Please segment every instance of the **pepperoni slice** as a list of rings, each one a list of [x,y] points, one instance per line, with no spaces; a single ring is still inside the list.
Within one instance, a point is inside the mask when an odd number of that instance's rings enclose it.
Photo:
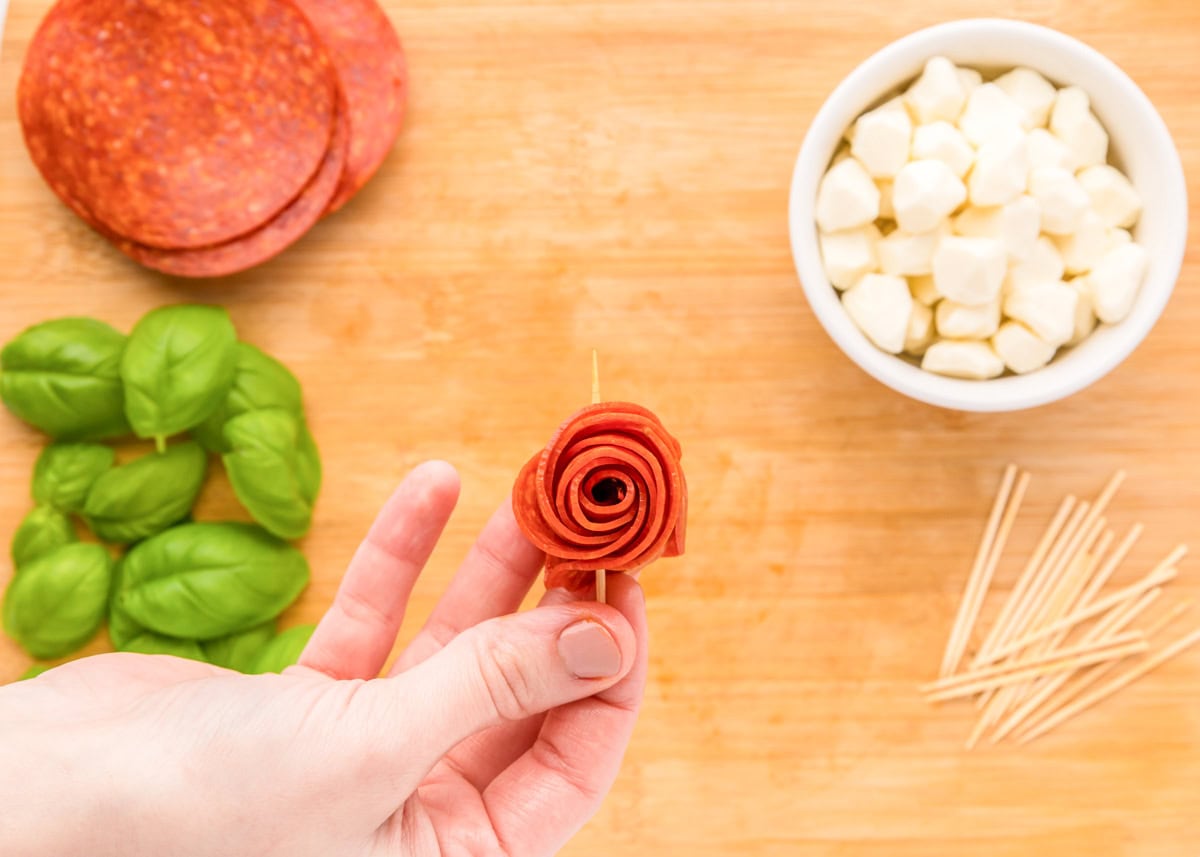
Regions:
[[[30,45],[18,91],[19,114],[28,147],[39,170],[64,202],[105,229],[136,243],[163,248],[193,248],[224,242],[260,227],[297,197],[324,162],[336,118],[336,79],[323,48],[306,17],[287,0],[61,0],[46,17]]]
[[[114,239],[119,249],[142,264],[172,275],[188,277],[213,277],[236,273],[261,263],[278,254],[304,235],[326,210],[339,185],[348,152],[349,120],[344,111],[339,111],[333,138],[319,171],[296,199],[264,226],[232,241],[210,247],[182,250],[166,250]]]
[[[405,56],[398,36],[387,16],[374,0],[295,0],[314,25],[330,55],[349,105],[351,138],[346,167],[340,187],[330,206],[331,211],[337,210],[365,185],[379,167],[393,146],[402,125],[407,91],[407,73]]]
[[[607,402],[583,408],[561,425],[546,447],[528,462],[517,477],[513,492],[513,508],[518,525],[534,545],[546,553],[546,587],[582,588],[596,570],[635,571],[661,557],[682,555],[685,541],[687,492],[679,445],[653,413],[635,403]]]

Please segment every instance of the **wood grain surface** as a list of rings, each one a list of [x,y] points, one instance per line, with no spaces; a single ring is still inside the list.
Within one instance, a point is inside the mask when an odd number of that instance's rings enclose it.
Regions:
[[[1063,492],[1095,492],[1117,466],[1131,473],[1110,517],[1117,526],[1144,519],[1148,532],[1121,579],[1128,579],[1177,542],[1195,538],[1200,505],[1199,187],[1193,181],[1191,245],[1179,287],[1161,323],[1128,362],[1084,394],[1029,413],[978,417],[929,409],[883,389],[847,361],[822,332],[804,302],[789,255],[785,211],[792,162],[810,118],[835,84],[874,49],[919,26],[970,15],[1003,14],[1056,26],[1103,50],[1129,72],[1162,111],[1193,179],[1200,173],[1200,112],[1195,107],[1200,8],[1193,0],[823,3],[776,0],[389,0],[386,5],[408,48],[412,73],[411,119],[385,169],[359,198],[272,264],[220,283],[175,282],[140,269],[114,252],[57,202],[34,171],[20,139],[13,98],[19,65],[46,0],[12,0],[0,67],[0,340],[53,314],[90,313],[127,329],[149,307],[189,299],[228,305],[243,336],[285,360],[303,380],[328,476],[307,550],[316,578],[288,621],[314,621],[329,602],[350,554],[384,499],[407,468],[431,456],[453,461],[465,482],[460,508],[416,594],[414,617],[426,612],[525,459],[589,393],[591,347],[602,352],[604,394],[650,405],[682,441],[691,494],[688,554],[645,573],[653,636],[651,679],[643,716],[617,786],[598,817],[567,849],[567,855],[822,855],[888,857],[1040,855],[1171,857],[1198,853],[1195,813],[1200,804],[1200,651],[1191,654],[1032,747],[962,751],[972,709],[925,706],[915,688],[934,674],[1002,464],[1014,459],[1036,473],[1013,543],[1026,551]],[[27,509],[30,468],[43,439],[5,416],[0,419],[0,544]],[[237,514],[226,484],[206,491],[203,516]],[[0,640],[0,680],[16,677],[28,661],[12,643]],[[1185,564],[1176,592],[1200,596],[1200,559]],[[1019,570],[1011,557],[998,572],[1004,589]]]

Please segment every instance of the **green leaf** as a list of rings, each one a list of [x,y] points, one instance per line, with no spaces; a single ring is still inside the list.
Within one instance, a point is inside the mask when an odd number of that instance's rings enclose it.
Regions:
[[[193,640],[187,640],[168,636],[141,629],[140,633],[130,637],[118,651],[151,655],[168,655],[203,662],[207,661],[200,644]]]
[[[16,681],[23,681],[35,678],[48,671],[52,668],[50,665],[38,664],[32,664]]]
[[[308,443],[304,442],[303,426],[299,418],[289,412],[277,409],[247,412],[229,421],[225,428],[225,438],[232,451],[222,458],[235,494],[257,522],[273,534],[285,539],[296,539],[306,534],[310,526],[319,480],[320,466],[315,445],[308,435]]]
[[[4,630],[34,657],[47,659],[61,657],[79,648],[96,632],[103,618],[110,587],[112,562],[106,550],[100,545],[77,543],[64,546],[29,563],[12,580],[5,594],[3,609]]]
[[[249,672],[261,650],[275,637],[275,620],[273,619],[247,630],[204,642],[202,646],[206,659],[215,665],[245,673]]]
[[[236,333],[227,312],[223,308],[197,305],[176,305],[151,311],[134,327],[120,364],[120,374],[124,383],[126,415],[138,437],[160,439],[196,427],[216,410],[228,394],[234,379],[236,359]]]
[[[11,546],[11,553],[14,566],[18,570],[40,557],[77,540],[73,525],[67,517],[56,510],[46,506],[38,506],[28,513],[16,530]]]
[[[119,368],[126,338],[110,326],[99,321],[85,318],[62,318],[29,328],[9,343],[0,354],[0,397],[12,413],[54,438],[69,440],[96,440],[124,435],[129,433]]]
[[[304,625],[290,628],[273,638],[260,652],[247,672],[254,674],[273,673],[280,673],[287,667],[296,664],[315,629],[315,625]]]
[[[135,546],[124,559],[122,590],[116,595],[115,606],[139,624],[159,633],[190,639],[208,640],[247,629],[276,617],[299,595],[309,581],[309,567],[302,553],[256,526],[236,523],[196,523],[173,528]]]
[[[252,410],[279,409],[301,416],[303,410],[301,386],[294,375],[281,363],[250,344],[239,342],[237,346],[237,367],[232,389],[216,411],[192,430],[192,436],[211,452],[225,453],[229,451],[223,432],[226,423],[232,418]]]
[[[152,453],[106,472],[97,479],[86,499],[83,514],[90,527],[102,540],[118,543],[130,543],[155,534],[178,522],[189,514],[203,484],[207,466],[207,453],[195,442],[186,442],[171,447],[161,453]]]
[[[51,506],[65,513],[72,514],[81,513],[88,493],[96,480],[113,466],[116,454],[110,447],[98,444],[78,443],[55,443],[47,446],[40,455],[35,466],[32,489],[35,502]]]

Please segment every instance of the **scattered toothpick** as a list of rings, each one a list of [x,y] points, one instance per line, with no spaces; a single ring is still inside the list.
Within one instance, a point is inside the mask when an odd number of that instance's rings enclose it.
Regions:
[[[601,400],[597,351],[593,348],[592,353],[592,404],[599,404]],[[598,568],[595,573],[596,599],[599,603],[606,603],[606,571]]]

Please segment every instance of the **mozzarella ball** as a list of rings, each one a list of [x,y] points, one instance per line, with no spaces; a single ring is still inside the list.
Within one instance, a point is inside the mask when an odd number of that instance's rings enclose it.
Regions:
[[[1022,322],[1039,337],[1056,348],[1068,342],[1074,334],[1077,299],[1076,291],[1064,282],[1019,287],[1011,291],[1004,298],[1003,313],[1011,319]]]
[[[958,71],[951,61],[943,57],[934,57],[927,62],[921,75],[902,97],[920,122],[925,123],[940,120],[953,121],[958,118],[965,104],[967,92],[959,78]]]
[[[934,284],[941,295],[962,304],[976,306],[987,304],[999,295],[1005,276],[1007,265],[1003,244],[998,239],[951,236],[943,239],[935,250],[932,261]]]
[[[1031,69],[1018,67],[998,77],[994,82],[999,87],[1022,108],[1025,115],[1025,128],[1041,128],[1046,126],[1057,95],[1055,87],[1039,73]]]
[[[1032,170],[1041,167],[1055,167],[1068,168],[1071,161],[1071,153],[1067,146],[1051,133],[1043,128],[1036,128],[1027,135],[1027,149],[1029,165]]]
[[[938,121],[918,126],[914,132],[912,147],[912,159],[932,159],[944,162],[954,173],[960,179],[966,175],[974,162],[975,150],[960,131],[948,122]]]
[[[968,306],[952,300],[944,300],[937,304],[935,312],[935,322],[938,335],[952,339],[986,339],[998,330],[1001,319],[1001,303],[998,297],[989,303],[978,306]]]
[[[946,233],[944,228],[924,233],[912,234],[899,229],[886,236],[877,246],[880,268],[884,273],[899,276],[925,275],[932,273],[932,259],[939,242]]]
[[[1089,166],[1102,164],[1107,160],[1108,136],[1103,127],[1091,111],[1089,98],[1083,90],[1076,87],[1067,87],[1058,91],[1049,121],[1050,131],[1066,145],[1070,153],[1068,168],[1074,171]]]
[[[915,160],[904,166],[895,177],[892,202],[898,227],[910,233],[921,233],[933,230],[966,200],[966,188],[948,165],[939,160]]]
[[[833,232],[867,225],[879,217],[879,190],[861,164],[853,157],[832,166],[823,178],[818,189],[816,212],[817,223],[822,231]]]
[[[934,339],[933,311],[927,306],[919,302],[914,302],[908,325],[903,352],[915,356],[922,356]]]
[[[821,233],[819,239],[823,262],[831,283],[836,287],[843,290],[849,288],[862,276],[878,268],[877,245],[882,238],[878,228],[871,224],[864,227],[830,233]]]
[[[1127,317],[1132,308],[1146,272],[1148,260],[1145,250],[1139,245],[1131,243],[1117,246],[1106,253],[1096,264],[1086,278],[1095,314],[1103,323],[1117,323]]]
[[[991,344],[995,352],[1014,373],[1023,374],[1036,370],[1048,364],[1056,352],[1056,348],[1043,340],[1022,323],[1009,321],[1003,324],[991,338]]]
[[[878,274],[867,274],[842,295],[843,304],[847,312],[863,333],[882,350],[895,354],[903,350],[913,306],[913,300],[909,292],[907,283],[903,278]]]
[[[1054,241],[1062,257],[1066,274],[1073,275],[1083,274],[1091,270],[1093,266],[1108,249],[1109,237],[1108,229],[1102,219],[1091,209],[1085,212],[1074,231],[1067,235],[1055,236]]]
[[[977,146],[982,146],[988,142],[1026,129],[1026,113],[1003,89],[993,83],[985,83],[974,89],[967,98],[966,105],[958,125],[970,142]]]
[[[873,178],[891,178],[908,162],[912,130],[912,122],[900,99],[894,99],[881,106],[862,115],[855,123],[851,143],[851,151]]]
[[[927,371],[947,376],[973,380],[983,380],[997,377],[1004,372],[1004,363],[988,343],[976,341],[941,340],[929,346],[924,355],[921,366]]]
[[[1029,193],[1038,201],[1042,211],[1042,231],[1054,235],[1066,235],[1075,231],[1090,203],[1089,197],[1074,175],[1064,168],[1044,167],[1032,171],[1029,178]]]
[[[1026,258],[1015,263],[1009,268],[1005,284],[1006,291],[1025,286],[1032,286],[1061,281],[1066,270],[1061,255],[1052,240],[1045,236],[1040,236]]]
[[[956,234],[972,237],[987,237],[1000,239],[1009,258],[1019,260],[1027,258],[1033,250],[1040,232],[1040,206],[1032,197],[1023,194],[1004,206],[987,207],[969,207],[954,218],[953,227]]]
[[[1078,173],[1078,181],[1088,195],[1093,209],[1108,227],[1128,228],[1136,222],[1140,214],[1142,206],[1140,198],[1130,181],[1125,176],[1112,166],[1105,164],[1085,168]]]
[[[1000,135],[978,149],[975,165],[967,179],[971,204],[979,206],[1002,205],[1015,199],[1026,190],[1029,173],[1027,146],[1024,135]]]
[[[931,274],[910,276],[907,278],[909,283],[910,291],[917,302],[931,308],[943,298],[937,290]]]

